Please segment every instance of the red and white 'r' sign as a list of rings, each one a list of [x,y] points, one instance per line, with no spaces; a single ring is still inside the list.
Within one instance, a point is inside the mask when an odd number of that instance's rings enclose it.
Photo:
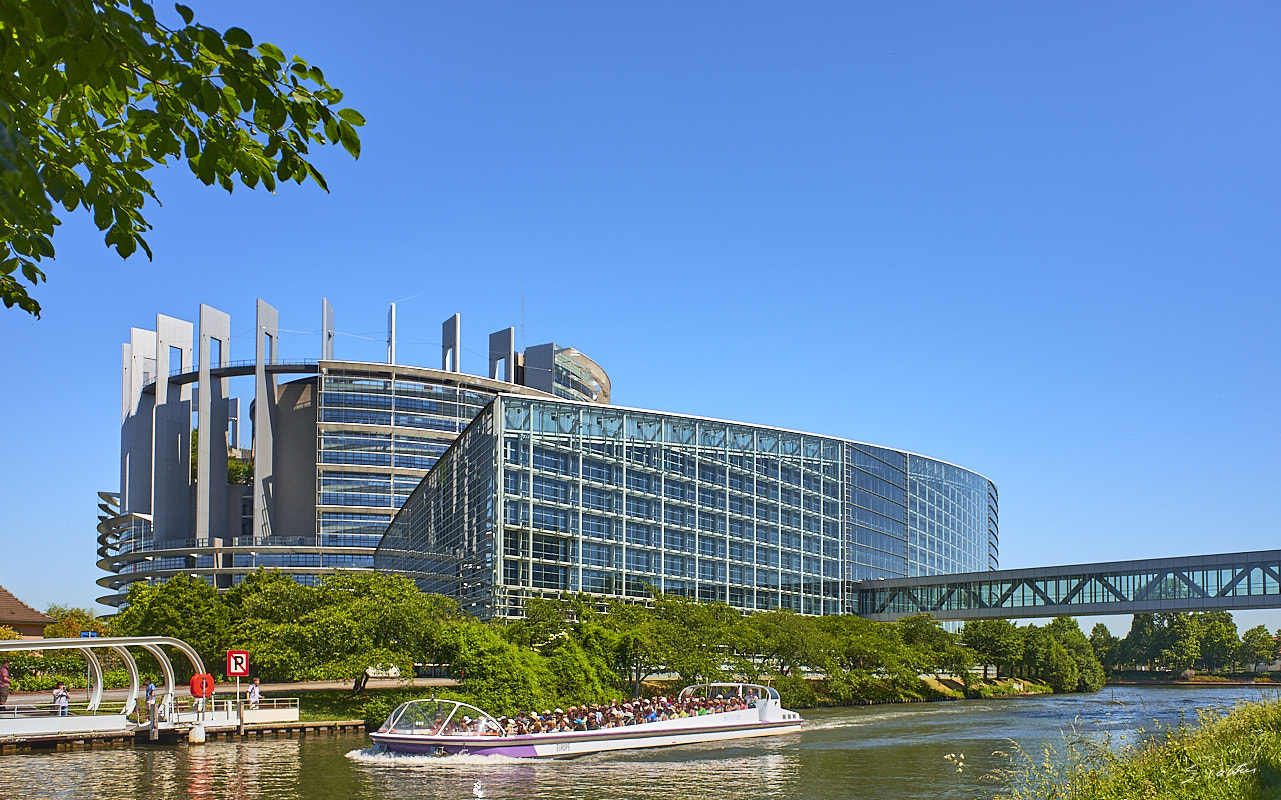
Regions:
[[[226,662],[226,675],[229,677],[247,677],[249,673],[248,654],[246,651],[233,651],[227,651]]]

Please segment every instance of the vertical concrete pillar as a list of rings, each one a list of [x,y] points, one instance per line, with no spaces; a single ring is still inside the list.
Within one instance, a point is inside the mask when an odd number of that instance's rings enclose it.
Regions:
[[[492,379],[498,379],[498,364],[503,364],[503,374],[501,379],[506,382],[512,382],[515,371],[515,327],[489,334],[489,372],[488,376]]]
[[[460,372],[461,330],[461,315],[457,313],[443,323],[442,328],[442,371]]]
[[[558,347],[553,343],[527,347],[524,354],[524,385],[544,391],[550,394],[554,393],[555,377],[555,357]]]
[[[256,323],[255,400],[252,414],[253,418],[254,489],[253,504],[253,535],[258,538],[272,535],[274,512],[274,439],[276,419],[276,392],[274,375],[268,374],[266,367],[278,358],[278,311],[260,298],[257,302]]]
[[[334,310],[327,298],[322,298],[322,341],[321,360],[334,360],[335,323]]]
[[[230,315],[201,303],[199,318],[199,391],[197,401],[197,421],[198,425],[195,536],[197,540],[220,539],[227,535],[227,448],[229,380],[225,378],[213,379],[210,372],[229,360]]]
[[[227,417],[228,421],[227,432],[227,442],[229,448],[240,448],[240,406],[238,398],[227,398]]]
[[[156,542],[193,539],[191,523],[191,427],[192,417],[191,386],[170,381],[170,373],[188,372],[192,367],[194,326],[190,322],[158,314],[157,319],[155,360],[156,369],[153,420],[152,503],[153,529]]]
[[[151,514],[151,479],[154,394],[143,394],[144,387],[155,379],[156,332],[131,327],[129,344],[123,345],[121,449],[121,511]]]

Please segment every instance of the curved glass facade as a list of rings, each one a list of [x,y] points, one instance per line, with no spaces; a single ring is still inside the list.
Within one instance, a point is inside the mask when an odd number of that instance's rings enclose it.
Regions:
[[[481,616],[519,616],[524,598],[582,591],[606,597],[644,599],[654,591],[725,602],[742,609],[785,608],[808,614],[855,613],[854,581],[948,571],[987,569],[996,531],[995,488],[982,476],[933,459],[834,438],[694,417],[501,395],[476,419],[411,496],[390,527],[376,554],[375,567],[410,575],[424,590],[450,594]]]

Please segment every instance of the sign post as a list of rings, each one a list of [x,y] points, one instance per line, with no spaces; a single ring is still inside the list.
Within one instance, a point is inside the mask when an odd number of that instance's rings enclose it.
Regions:
[[[236,695],[240,728],[242,734],[244,729],[244,705],[240,695],[240,678],[249,676],[249,663],[247,651],[229,650],[226,655],[226,674],[229,678],[235,676],[237,689]]]

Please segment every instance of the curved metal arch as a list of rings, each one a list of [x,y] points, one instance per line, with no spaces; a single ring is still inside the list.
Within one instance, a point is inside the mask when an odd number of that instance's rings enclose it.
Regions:
[[[125,647],[112,645],[111,649],[117,653],[122,659],[130,678],[130,690],[126,705],[122,713],[126,716],[130,715],[137,707],[137,697],[141,687],[137,665],[131,653]]]
[[[82,646],[77,648],[85,658],[90,667],[92,674],[92,692],[88,702],[87,710],[91,713],[95,712],[101,703],[103,691],[103,671],[99,660],[91,647]],[[82,638],[81,642],[87,641]]]
[[[123,655],[131,677],[131,699],[126,705],[125,716],[135,707],[139,683],[137,668],[127,648],[140,647],[156,657],[166,678],[165,705],[172,702],[174,695],[174,670],[169,658],[161,648],[167,646],[177,649],[187,657],[196,673],[204,673],[205,669],[202,658],[188,643],[172,637],[154,636],[129,637],[60,638],[6,641],[0,644],[0,650],[10,652],[52,650],[79,650],[89,663],[95,679],[95,688],[89,702],[89,710],[97,710],[102,700],[102,669],[93,650],[107,648]]]

